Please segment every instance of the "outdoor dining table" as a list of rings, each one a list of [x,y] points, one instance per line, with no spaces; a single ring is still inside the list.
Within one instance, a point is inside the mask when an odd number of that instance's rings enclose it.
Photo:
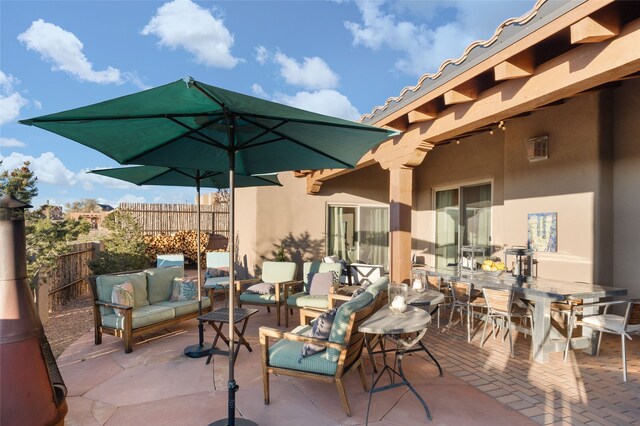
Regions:
[[[627,289],[595,285],[586,283],[537,278],[528,278],[526,282],[519,282],[507,272],[501,276],[494,276],[478,271],[468,271],[457,268],[447,268],[437,269],[425,268],[427,272],[441,277],[446,280],[458,280],[472,283],[476,289],[488,287],[513,289],[516,296],[533,302],[533,318],[532,345],[533,359],[539,363],[548,363],[550,353],[564,351],[567,339],[551,322],[551,303],[560,301],[581,300],[585,303],[593,303],[602,298],[616,296],[623,296],[627,294]],[[571,344],[574,349],[584,349],[594,356],[597,346],[597,333],[586,327],[582,327],[582,336],[572,338]],[[596,308],[584,308],[584,316],[596,314]]]
[[[443,374],[439,364],[435,358],[422,342],[424,336],[431,321],[431,315],[424,309],[409,305],[403,314],[394,314],[387,305],[376,312],[358,327],[358,331],[367,334],[373,334],[392,339],[396,344],[395,348],[387,349],[383,346],[381,350],[375,351],[368,345],[369,340],[365,339],[366,347],[370,354],[383,354],[384,367],[379,373],[378,377],[374,379],[375,370],[372,370],[372,385],[369,392],[369,398],[366,419],[366,424],[368,424],[369,411],[373,394],[379,392],[401,386],[407,386],[420,402],[424,409],[428,418],[432,420],[427,404],[406,377],[403,370],[402,361],[405,354],[423,350],[427,353],[439,368],[440,376]],[[387,364],[385,354],[391,351],[395,352],[398,370]],[[376,387],[385,372],[389,372],[392,379],[391,383],[387,385]],[[401,377],[401,381],[396,383],[393,379],[395,375]]]

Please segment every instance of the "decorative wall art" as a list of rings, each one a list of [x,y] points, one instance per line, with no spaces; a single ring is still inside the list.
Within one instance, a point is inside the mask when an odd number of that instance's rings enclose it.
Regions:
[[[528,214],[528,248],[540,252],[557,252],[557,212],[548,212],[546,213],[532,213]]]

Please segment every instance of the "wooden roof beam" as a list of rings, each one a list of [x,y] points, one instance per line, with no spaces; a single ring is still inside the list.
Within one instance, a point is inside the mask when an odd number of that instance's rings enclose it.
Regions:
[[[500,81],[528,77],[533,75],[535,67],[533,51],[529,49],[517,55],[502,62],[494,67],[495,80]]]
[[[409,112],[407,115],[409,124],[419,123],[436,119],[438,114],[438,109],[434,105],[428,104]]]
[[[607,8],[585,18],[570,26],[571,44],[594,43],[598,43],[619,35],[621,27],[620,18],[617,10],[613,8]]]
[[[448,91],[444,93],[444,104],[448,106],[448,105],[452,105],[470,102],[476,100],[478,97],[479,90],[477,85],[473,79],[471,81],[465,84],[454,89]]]

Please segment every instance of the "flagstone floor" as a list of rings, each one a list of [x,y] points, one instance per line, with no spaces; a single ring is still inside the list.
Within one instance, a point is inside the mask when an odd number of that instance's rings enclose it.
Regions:
[[[433,325],[424,339],[444,368],[444,376],[440,378],[434,365],[427,358],[414,354],[404,358],[405,372],[429,406],[434,420],[429,423],[417,399],[404,387],[374,394],[369,421],[370,425],[439,425],[640,424],[640,339],[635,339],[628,345],[629,381],[622,383],[619,339],[604,338],[600,357],[592,357],[582,353],[572,353],[569,362],[563,364],[561,354],[552,354],[550,363],[541,365],[529,360],[530,340],[516,336],[516,357],[509,358],[507,343],[490,338],[483,348],[479,348],[480,332],[470,344],[466,342],[465,329],[457,325],[443,333]],[[121,340],[105,335],[101,346],[93,345],[93,333],[87,333],[69,347],[58,359],[58,364],[69,391],[66,425],[204,425],[226,417],[228,361],[224,356],[215,356],[214,365],[205,365],[205,358],[191,359],[181,354],[185,347],[197,342],[197,321],[192,320],[136,341],[133,354],[125,354]],[[280,376],[271,376],[271,405],[264,405],[263,400],[258,331],[260,325],[275,326],[275,316],[263,310],[251,318],[246,336],[253,349],[251,353],[242,347],[236,365],[236,380],[241,389],[237,394],[237,418],[245,417],[261,425],[364,425],[369,394],[363,391],[357,374],[350,374],[345,382],[353,417],[347,417],[342,408],[334,385]],[[212,328],[206,328],[206,340],[212,340]],[[364,367],[369,375],[372,367],[367,360]]]

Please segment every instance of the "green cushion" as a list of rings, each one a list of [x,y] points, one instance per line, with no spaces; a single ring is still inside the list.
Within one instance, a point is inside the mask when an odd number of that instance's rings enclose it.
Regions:
[[[296,266],[295,262],[282,262],[264,261],[261,276],[262,282],[273,283],[290,281],[295,278]]]
[[[275,294],[252,294],[244,292],[240,296],[240,301],[252,304],[275,305],[276,301]],[[282,291],[280,295],[280,300],[284,300],[284,294]]]
[[[140,328],[148,325],[155,324],[162,321],[169,320],[175,317],[174,309],[169,307],[156,305],[149,305],[144,307],[134,308],[132,314],[132,329]],[[123,330],[124,317],[115,315],[115,314],[106,315],[102,317],[102,325]]]
[[[111,275],[102,275],[97,277],[96,284],[98,295],[98,300],[106,302],[111,302],[111,294],[114,285],[122,284],[128,281],[132,283],[134,290],[134,307],[140,307],[149,305],[149,301],[147,299],[147,284],[146,275],[143,271],[138,273]],[[113,308],[100,307],[101,314],[104,315],[114,314]]]
[[[304,292],[300,292],[290,296],[287,299],[287,305],[295,307],[311,307],[323,309],[328,309],[328,297],[321,295],[309,295]]]
[[[339,306],[334,321],[328,341],[343,344],[350,317],[352,313],[360,310],[368,305],[374,299],[372,294],[368,292],[365,292],[355,298]],[[327,351],[327,360],[334,362],[338,362],[340,351],[330,348]]]
[[[148,300],[151,305],[162,301],[167,301],[170,299],[173,287],[173,279],[177,277],[184,277],[184,268],[180,266],[170,266],[172,267],[151,268],[144,271],[147,275],[148,287]]]
[[[198,312],[199,309],[198,300],[187,300],[183,301],[173,301],[175,302],[167,301],[159,302],[153,306],[162,306],[174,308],[176,317],[186,314]],[[211,306],[211,300],[207,297],[202,297],[202,305],[203,309]]]
[[[300,361],[303,343],[299,342],[289,341],[282,339],[269,348],[269,364],[270,366],[302,371],[324,374],[330,376],[336,375],[337,363],[328,361],[325,355],[326,351],[322,351],[307,357],[302,358],[301,363]]]
[[[366,292],[372,293],[371,294],[375,297],[373,298],[377,297],[381,290],[382,291],[387,290],[388,287],[389,279],[387,276],[384,276],[379,278],[366,288]]]
[[[342,267],[341,263],[327,263],[315,261],[316,262],[305,262],[303,266],[303,273],[304,291],[308,293],[309,291],[308,278],[308,274],[312,272],[314,273],[333,272],[337,272],[339,278],[341,273]]]

